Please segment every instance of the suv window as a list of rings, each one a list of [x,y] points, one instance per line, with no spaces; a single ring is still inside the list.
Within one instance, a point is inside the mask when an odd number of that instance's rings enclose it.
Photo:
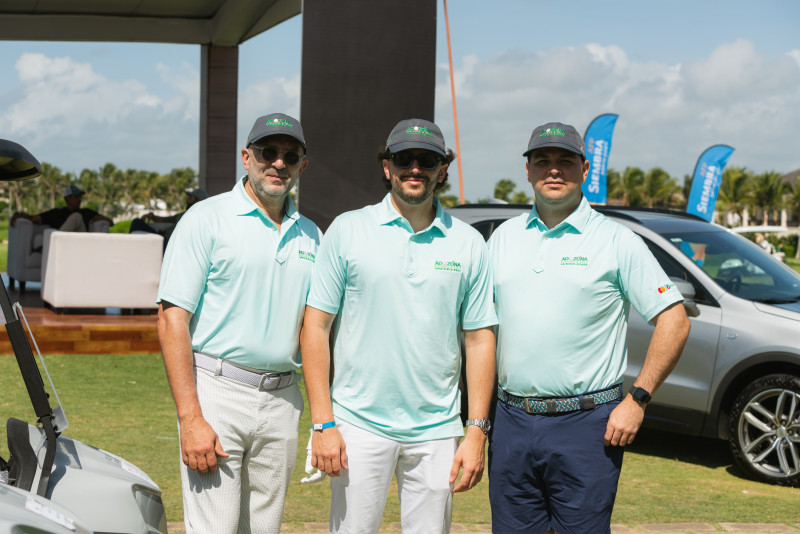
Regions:
[[[724,289],[737,297],[753,301],[770,303],[793,302],[800,300],[800,277],[791,269],[777,261],[759,247],[746,239],[730,232],[718,231],[684,233],[662,233],[677,249],[695,262]]]

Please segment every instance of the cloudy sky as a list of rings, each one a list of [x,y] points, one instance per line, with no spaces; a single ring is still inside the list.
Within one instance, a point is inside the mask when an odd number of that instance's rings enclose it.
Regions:
[[[618,113],[609,166],[661,167],[680,180],[692,171],[699,154],[710,145],[724,143],[736,149],[728,164],[763,171],[789,172],[800,168],[800,2],[793,0],[675,0],[670,2],[642,0],[556,2],[552,0],[450,0],[449,10],[465,195],[469,200],[489,196],[497,179],[510,178],[526,189],[523,153],[533,127],[554,120],[573,124],[582,133],[595,115]],[[0,136],[20,142],[41,159],[73,173],[110,162],[120,166],[165,172],[177,166],[198,167],[199,47],[184,45],[0,41]],[[301,19],[296,17],[240,46],[238,142],[241,146],[254,117],[277,110],[299,115]],[[455,144],[443,1],[438,1],[436,119],[453,149]]]

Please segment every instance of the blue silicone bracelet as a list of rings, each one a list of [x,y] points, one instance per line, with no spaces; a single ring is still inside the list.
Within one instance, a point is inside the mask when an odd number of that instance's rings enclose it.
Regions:
[[[312,429],[316,431],[319,431],[336,426],[336,422],[335,421],[331,421],[329,422],[318,424],[314,424],[312,425]]]

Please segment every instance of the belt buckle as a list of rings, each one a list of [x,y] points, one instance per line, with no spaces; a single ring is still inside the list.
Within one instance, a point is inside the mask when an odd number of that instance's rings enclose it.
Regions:
[[[265,385],[265,382],[269,381],[276,377],[276,375],[272,373],[266,373],[262,374],[259,382],[258,389],[263,391],[267,391],[276,388],[270,387],[273,384]]]
[[[582,410],[591,410],[595,408],[596,403],[594,397],[585,396],[582,400],[581,407]]]
[[[530,414],[534,414],[539,413],[533,408],[534,399],[530,398],[524,398],[523,401],[523,408],[525,412]]]

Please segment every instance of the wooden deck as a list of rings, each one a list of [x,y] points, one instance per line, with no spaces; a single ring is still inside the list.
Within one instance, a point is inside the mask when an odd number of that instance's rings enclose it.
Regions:
[[[16,288],[8,291],[11,302],[20,302],[34,338],[42,354],[108,354],[157,353],[161,352],[156,329],[157,315],[127,315],[117,309],[106,309],[105,313],[77,314],[58,314],[45,307],[40,297],[39,284],[28,283],[25,292],[21,293]],[[0,328],[0,354],[14,354],[4,327]],[[31,346],[35,353],[33,342]]]

